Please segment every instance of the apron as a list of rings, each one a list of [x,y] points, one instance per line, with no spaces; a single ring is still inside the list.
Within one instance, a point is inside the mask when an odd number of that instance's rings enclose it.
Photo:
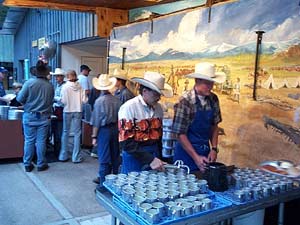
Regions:
[[[134,171],[139,172],[146,169],[150,169],[150,166],[148,165],[144,165],[133,156],[132,155],[128,153],[123,149],[122,152],[122,170],[121,168],[122,173],[127,174]],[[159,152],[158,144],[154,144],[152,145],[143,146],[139,147],[146,151],[150,153],[155,157],[157,157]]]
[[[187,137],[198,154],[199,155],[207,157],[210,151],[209,142],[211,135],[211,130],[213,122],[214,110],[212,107],[210,110],[199,110],[200,101],[198,98],[196,101],[197,111],[194,119],[188,129]],[[190,171],[194,171],[199,170],[197,166],[194,161],[183,148],[179,142],[177,142],[174,153],[174,162],[177,160],[182,160],[185,165],[189,166]]]

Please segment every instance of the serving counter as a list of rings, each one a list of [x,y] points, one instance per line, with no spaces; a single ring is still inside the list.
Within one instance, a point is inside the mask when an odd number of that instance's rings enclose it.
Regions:
[[[259,200],[240,205],[233,205],[229,207],[215,211],[209,212],[203,215],[176,222],[176,221],[171,224],[178,225],[207,225],[216,223],[224,221],[231,218],[261,209],[280,204],[279,205],[279,210],[278,225],[283,225],[284,223],[283,217],[284,209],[284,203],[296,199],[300,199],[300,188],[291,191]],[[138,225],[140,224],[127,214],[114,203],[112,194],[108,192],[102,193],[96,191],[96,198],[100,205],[104,207],[106,210],[112,214],[112,225],[117,225],[117,219],[121,222],[126,225]]]
[[[23,156],[23,146],[24,140],[22,130],[22,121],[20,120],[0,120],[0,139],[1,137],[0,146],[0,159],[9,158],[18,158]]]

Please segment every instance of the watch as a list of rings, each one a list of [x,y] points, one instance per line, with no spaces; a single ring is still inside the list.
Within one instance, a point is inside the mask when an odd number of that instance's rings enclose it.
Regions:
[[[217,153],[219,153],[219,151],[218,147],[212,147],[211,149]]]

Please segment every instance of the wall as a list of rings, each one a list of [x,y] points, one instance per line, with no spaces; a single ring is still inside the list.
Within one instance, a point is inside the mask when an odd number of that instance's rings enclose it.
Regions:
[[[229,164],[256,167],[261,162],[265,160],[287,159],[300,164],[300,138],[299,125],[293,121],[293,116],[299,104],[300,72],[300,22],[298,2],[287,0],[276,0],[268,1],[267,7],[264,1],[256,0],[240,0],[240,1],[212,6],[210,23],[208,8],[202,8],[157,19],[116,28],[110,44],[110,70],[121,66],[122,48],[126,47],[126,64],[125,68],[130,76],[142,76],[145,71],[157,71],[165,75],[176,94],[172,99],[162,99],[163,104],[170,105],[175,104],[186,89],[192,89],[195,81],[186,79],[185,75],[193,72],[196,63],[206,61],[215,64],[218,71],[226,73],[226,82],[215,86],[214,92],[219,96],[223,120],[220,124],[221,130],[219,138],[219,160]],[[257,30],[264,30],[259,60],[257,98],[255,102],[252,97],[253,91],[255,55],[256,51]]]
[[[29,59],[31,66],[35,65],[38,58],[43,52],[36,47],[32,47],[32,41],[37,40],[40,38],[44,37],[49,40],[54,40],[57,44],[57,52],[54,58],[49,60],[49,64],[52,68],[61,67],[61,58],[60,60],[61,53],[60,44],[92,37],[95,37],[97,33],[96,26],[97,28],[97,20],[95,14],[77,12],[41,9],[29,9],[26,14],[23,21],[20,25],[15,37],[14,45],[15,47],[14,56],[14,66],[17,68],[19,76],[19,80],[23,80],[22,69],[22,65],[20,62],[25,59]]]
[[[14,39],[13,35],[0,35],[0,62],[13,62],[13,52],[14,48],[13,43]]]

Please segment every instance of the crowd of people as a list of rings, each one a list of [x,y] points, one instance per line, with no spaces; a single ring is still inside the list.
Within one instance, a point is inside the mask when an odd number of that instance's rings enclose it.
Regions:
[[[84,116],[85,111],[91,110],[89,121],[92,127],[92,143],[95,150],[94,154],[98,154],[99,168],[97,176],[93,181],[97,183],[96,190],[101,192],[105,191],[103,184],[106,175],[112,173],[126,173],[151,169],[162,171],[167,163],[162,159],[161,150],[161,145],[163,122],[163,108],[159,102],[162,95],[167,98],[174,96],[171,86],[167,84],[163,75],[157,72],[145,72],[142,77],[136,77],[128,79],[126,72],[117,68],[111,75],[105,74],[99,74],[90,84],[88,77],[91,70],[87,65],[81,65],[79,75],[73,70],[65,71],[57,67],[52,74],[47,64],[40,60],[36,65],[34,72],[35,76],[26,81],[17,95],[16,100],[24,108],[23,123],[25,141],[23,162],[26,172],[30,172],[35,168],[32,162],[35,152],[37,156],[37,171],[43,171],[49,168],[45,155],[46,151],[46,141],[50,124],[54,139],[54,150],[59,161],[65,162],[70,160],[74,163],[81,163],[84,159],[81,153],[81,121]],[[218,96],[211,92],[214,82],[218,82],[218,75],[213,64],[204,62],[196,64],[195,72],[186,76],[195,80],[195,84],[192,90],[185,91],[174,107],[173,131],[179,136],[175,151],[174,160],[181,160],[190,167],[191,171],[198,175],[204,171],[206,164],[217,160],[218,146],[218,125],[222,120]],[[128,89],[126,84],[128,80],[139,84],[138,95],[136,96]],[[56,83],[55,89],[46,77],[50,74],[55,77]],[[70,149],[69,138],[71,131],[74,135],[72,149]],[[51,114],[55,115],[55,120],[50,120]],[[114,93],[109,91],[115,89]]]

